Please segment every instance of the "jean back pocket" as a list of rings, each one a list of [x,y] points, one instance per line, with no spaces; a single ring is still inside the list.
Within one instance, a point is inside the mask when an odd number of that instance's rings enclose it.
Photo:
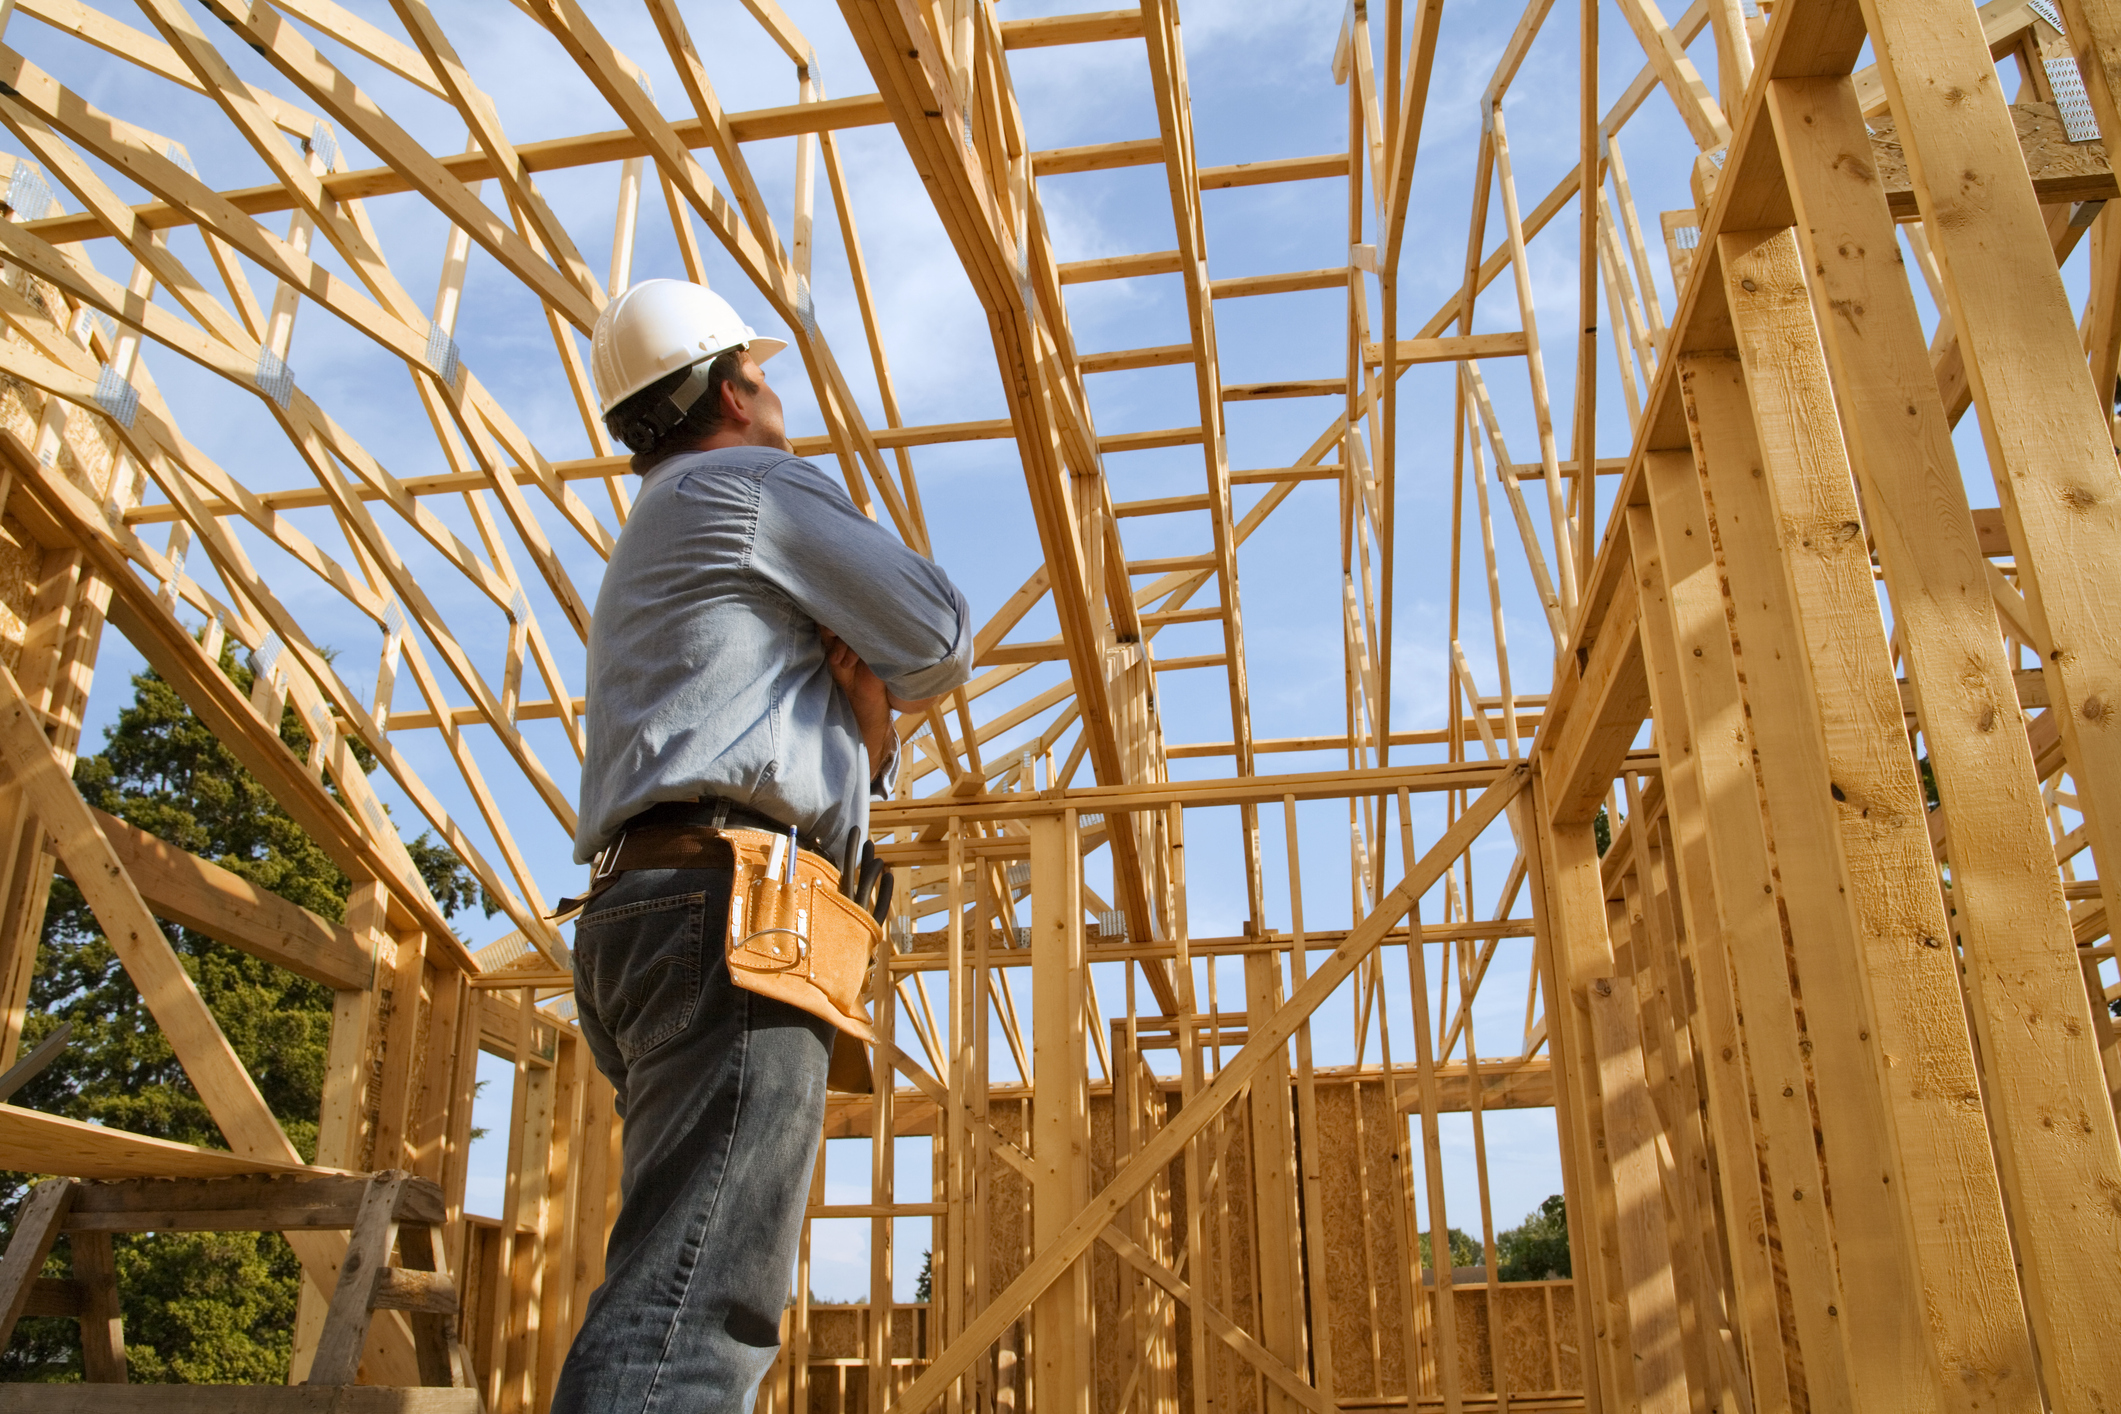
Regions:
[[[707,892],[660,897],[590,912],[576,922],[577,980],[588,988],[587,1003],[629,1067],[688,1028],[697,1010],[707,974]]]

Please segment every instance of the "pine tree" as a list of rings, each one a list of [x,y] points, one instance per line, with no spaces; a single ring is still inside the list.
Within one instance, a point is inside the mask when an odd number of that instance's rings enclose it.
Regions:
[[[351,882],[166,683],[150,672],[133,678],[134,699],[107,733],[103,751],[78,760],[74,779],[88,802],[326,918],[342,922]],[[18,1105],[157,1137],[221,1149],[223,1138],[78,891],[63,875],[53,883],[31,994],[23,1050],[68,1020],[74,1033],[59,1059],[14,1098]],[[173,1233],[115,1238],[130,1378],[137,1383],[284,1383],[288,1369],[301,1267],[279,1233]],[[184,966],[295,1147],[313,1161],[333,999],[328,988],[192,931],[165,925]],[[79,1380],[79,1327],[70,1319],[23,1320],[0,1362],[0,1380]],[[452,915],[479,896],[476,883],[446,848],[424,833],[407,847],[443,911]],[[37,1175],[0,1172],[0,1199],[12,1217]],[[307,754],[311,739],[292,708],[283,713],[280,736],[296,754]],[[247,691],[251,674],[224,652],[222,669]],[[45,1274],[68,1275],[63,1240]],[[364,770],[374,759],[355,742]]]

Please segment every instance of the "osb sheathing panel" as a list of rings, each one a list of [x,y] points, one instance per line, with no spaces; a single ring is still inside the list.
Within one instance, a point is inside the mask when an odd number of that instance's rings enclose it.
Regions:
[[[1348,1083],[1316,1086],[1320,1152],[1319,1204],[1323,1213],[1336,1397],[1405,1396],[1407,1386],[1404,1335],[1406,1329],[1405,1262],[1396,1240],[1391,1205],[1399,1201],[1390,1146],[1393,1122],[1382,1083]]]
[[[1490,1391],[1494,1388],[1490,1349],[1486,1294],[1484,1290],[1471,1291],[1454,1288],[1452,1293],[1456,1314],[1456,1339],[1462,1388],[1468,1391]],[[1430,1288],[1425,1292],[1432,1304],[1432,1312],[1439,1293]]]
[[[1579,1387],[1572,1286],[1569,1282],[1505,1283],[1499,1297],[1504,1376],[1511,1391],[1572,1390]],[[1548,1345],[1547,1306],[1549,1290],[1553,1305],[1554,1339],[1552,1351]]]
[[[1006,1164],[996,1160],[988,1168],[988,1214],[987,1289],[990,1294],[1002,1292],[1021,1273],[1029,1260],[1032,1232],[1029,1207],[1030,1197],[1027,1181]],[[989,1112],[990,1122],[1001,1137],[1028,1152],[1029,1100],[993,1102]]]
[[[1501,1330],[1503,1370],[1510,1394],[1580,1392],[1580,1365],[1576,1360],[1572,1285],[1569,1281],[1503,1283],[1497,1293],[1495,1314]],[[1453,1288],[1462,1389],[1469,1394],[1494,1392],[1494,1352],[1490,1337],[1490,1309],[1485,1285]],[[1554,1292],[1555,1343],[1550,1350],[1547,1323],[1547,1289]],[[1433,1287],[1424,1290],[1433,1313],[1436,1293]],[[1555,1355],[1561,1354],[1562,1373],[1557,1376]]]
[[[1147,1344],[1141,1334],[1161,1292],[1099,1243],[1093,1274],[1092,1295],[1096,1332],[1095,1369],[1098,1410],[1114,1410]],[[1183,1215],[1171,1217],[1174,1188],[1182,1184],[1182,1165],[1174,1164],[1145,1190],[1134,1206],[1148,1218],[1142,1244],[1152,1257],[1169,1265],[1176,1259],[1183,1232]],[[1101,1189],[1117,1172],[1120,1147],[1116,1111],[1110,1094],[1090,1097],[1092,1190]],[[1132,1153],[1167,1121],[1177,1099],[1158,1090],[1137,1101],[1142,1110],[1133,1117]],[[1168,1352],[1156,1352],[1136,1380],[1135,1402],[1146,1407],[1157,1390],[1176,1398]],[[1165,1298],[1154,1330],[1169,1334],[1177,1320],[1173,1304]],[[1122,1228],[1134,1233],[1134,1210],[1121,1219]]]
[[[1317,1085],[1321,1184],[1318,1199],[1324,1231],[1337,1398],[1405,1397],[1405,1270],[1389,1205],[1401,1201],[1390,1148],[1395,1122],[1382,1083],[1344,1081]],[[1203,1215],[1204,1261],[1197,1266],[1184,1260],[1189,1201],[1181,1160],[1146,1192],[1149,1210],[1158,1220],[1148,1248],[1173,1266],[1228,1318],[1256,1334],[1259,1320],[1253,1213],[1254,1137],[1247,1105],[1237,1104],[1203,1131],[1198,1160],[1204,1178],[1216,1170]],[[1565,1282],[1506,1284],[1498,1297],[1504,1374],[1513,1393],[1581,1389],[1572,1286]],[[1090,1256],[1096,1409],[1115,1410],[1137,1346],[1134,1301],[1150,1302],[1152,1288],[1100,1243]],[[1028,1264],[1032,1229],[1028,1184],[1005,1164],[995,1163],[988,1183],[989,1292],[1005,1288]],[[1494,1390],[1486,1294],[1480,1287],[1456,1290],[1461,1373],[1468,1393]],[[1208,1395],[1221,1414],[1247,1414],[1260,1406],[1260,1377],[1249,1363],[1212,1335],[1207,1343]],[[1090,1190],[1099,1191],[1117,1173],[1113,1097],[1089,1096]],[[1188,1312],[1167,1306],[1166,1326],[1174,1331],[1176,1397],[1181,1408],[1192,1406],[1195,1365]],[[991,1120],[1001,1136],[1028,1149],[1029,1100],[995,1102]],[[860,1348],[828,1343],[819,1316],[852,1322],[860,1308],[813,1307],[813,1354],[820,1359],[856,1357]],[[1146,1102],[1153,1119],[1137,1133],[1136,1146],[1178,1107],[1178,1096],[1158,1093]],[[1556,1336],[1550,1346],[1546,1294],[1551,1288]]]
[[[26,628],[41,572],[43,549],[32,541],[21,523],[12,516],[0,517],[0,660],[11,673],[19,673]]]
[[[867,1368],[859,1364],[842,1363],[813,1367],[810,1373],[808,1405],[808,1414],[869,1414],[869,1382]],[[896,1367],[890,1378],[887,1406],[912,1381],[911,1367]]]
[[[1096,1339],[1093,1346],[1094,1407],[1101,1410],[1114,1407],[1125,1379],[1132,1342],[1131,1322],[1125,1319],[1127,1288],[1133,1285],[1133,1274],[1104,1243],[1093,1243],[1090,1253],[1090,1290]],[[1089,1097],[1090,1169],[1089,1192],[1101,1191],[1115,1173],[1114,1097],[1109,1093]]]
[[[867,1304],[824,1304],[813,1302],[810,1307],[810,1357],[813,1362],[848,1359],[859,1360],[866,1358],[868,1310]],[[924,1307],[900,1306],[894,1309],[890,1341],[893,1359],[912,1359],[920,1352],[920,1336],[925,1314]],[[813,1382],[821,1377],[813,1373]]]
[[[1233,1322],[1254,1333],[1259,1330],[1255,1263],[1250,1106],[1233,1104],[1204,1131],[1201,1170],[1205,1182],[1202,1226],[1208,1269],[1194,1279],[1208,1285],[1207,1300]],[[1208,1395],[1218,1410],[1241,1414],[1258,1408],[1259,1378],[1251,1365],[1217,1338],[1207,1340]],[[1190,1386],[1182,1379],[1182,1393],[1190,1399]]]

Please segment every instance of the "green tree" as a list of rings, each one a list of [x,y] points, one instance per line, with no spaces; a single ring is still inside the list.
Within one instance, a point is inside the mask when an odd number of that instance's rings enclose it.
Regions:
[[[1451,1262],[1454,1267],[1475,1266],[1483,1264],[1483,1257],[1480,1243],[1456,1227],[1447,1229],[1448,1244]],[[1424,1266],[1433,1266],[1431,1236],[1426,1230],[1419,1234],[1418,1242],[1421,1261]]]
[[[1517,1227],[1497,1234],[1498,1274],[1502,1281],[1532,1281],[1570,1277],[1572,1271],[1564,1197],[1558,1194],[1549,1197]]]
[[[133,678],[134,696],[97,754],[77,760],[75,781],[90,803],[331,920],[342,921],[351,882],[165,682],[150,672]],[[18,1105],[184,1143],[227,1146],[74,884],[62,876],[53,882],[31,994],[24,1049],[69,1020],[73,1038],[56,1062],[14,1098]],[[278,1233],[177,1233],[117,1237],[116,1254],[131,1378],[135,1382],[282,1383],[286,1378],[301,1267]],[[333,1000],[329,989],[187,929],[167,927],[178,955],[291,1140],[306,1159],[313,1159]],[[69,1319],[24,1320],[0,1361],[0,1380],[79,1380],[79,1327]],[[407,846],[440,905],[451,915],[478,898],[478,885],[446,848],[425,834]],[[13,1217],[36,1174],[0,1173],[0,1201]],[[291,707],[281,717],[281,739],[304,755],[311,739]],[[246,691],[252,675],[224,652],[222,668]],[[63,1241],[46,1274],[68,1275]],[[356,743],[363,768],[374,759]]]

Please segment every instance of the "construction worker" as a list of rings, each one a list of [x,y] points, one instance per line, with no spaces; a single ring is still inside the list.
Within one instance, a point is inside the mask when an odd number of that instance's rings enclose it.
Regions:
[[[918,711],[968,678],[974,640],[967,601],[942,571],[859,512],[839,483],[793,452],[764,364],[786,344],[754,333],[722,297],[689,282],[651,279],[612,300],[593,330],[592,366],[607,428],[630,449],[641,485],[598,592],[588,647],[586,730],[575,861],[595,866],[574,939],[578,1023],[624,1117],[621,1206],[608,1243],[605,1280],[593,1295],[557,1386],[553,1411],[749,1411],[774,1354],[822,1126],[829,1059],[844,1033],[867,1034],[858,1004],[842,996],[838,1010],[766,996],[729,958],[733,878],[738,910],[764,879],[849,884],[867,834],[868,798],[891,790],[899,756],[892,711]],[[815,894],[802,922],[756,932],[787,936],[811,967],[813,916],[830,913]],[[770,843],[772,860],[739,877],[731,871]]]

